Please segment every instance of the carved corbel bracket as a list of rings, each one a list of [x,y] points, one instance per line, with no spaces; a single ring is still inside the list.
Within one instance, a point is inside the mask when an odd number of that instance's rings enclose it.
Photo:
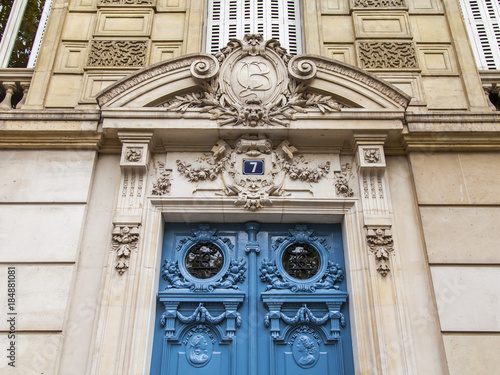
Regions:
[[[139,237],[139,226],[116,225],[112,232],[112,248],[116,253],[117,262],[115,268],[121,276],[129,267],[129,263],[128,261],[133,251],[137,250],[138,243]]]
[[[374,254],[377,265],[378,264],[377,270],[384,278],[390,272],[389,261],[390,255],[394,250],[394,242],[390,228],[376,227],[367,227],[367,234],[366,238],[367,242],[370,252]]]

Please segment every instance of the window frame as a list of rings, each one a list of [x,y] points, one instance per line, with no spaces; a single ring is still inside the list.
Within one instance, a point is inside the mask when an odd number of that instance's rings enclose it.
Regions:
[[[271,1],[278,3],[279,11],[279,34],[281,38],[273,38],[280,40],[281,46],[287,49],[290,54],[294,55],[304,53],[303,15],[302,2],[299,0],[206,0],[205,3],[206,8],[202,42],[202,51],[206,53],[215,53],[227,45],[230,39],[243,39],[244,34],[262,34],[265,40],[272,39],[273,37],[271,28],[274,22],[268,20],[266,14],[270,12],[271,5]],[[220,18],[219,43],[213,44],[212,40],[212,28],[215,23],[211,21],[214,7],[214,1],[220,3]],[[235,35],[229,35],[228,26],[228,19],[223,15],[229,13],[228,8],[231,2],[237,3],[237,19],[233,22],[239,25]],[[287,7],[290,2],[294,4],[295,19],[293,21],[295,27],[295,47],[290,47],[288,41],[290,28]],[[257,5],[258,1],[264,3],[263,11],[264,15],[263,20],[263,32],[259,32],[258,28]],[[244,8],[247,3],[251,10],[250,18],[246,18],[248,25],[250,31],[245,30]]]
[[[7,68],[10,61],[14,46],[29,0],[14,0],[13,5],[6,24],[5,29],[0,41],[0,68]],[[38,55],[52,5],[53,0],[45,0],[44,5],[31,50],[27,65],[25,68],[34,68]]]

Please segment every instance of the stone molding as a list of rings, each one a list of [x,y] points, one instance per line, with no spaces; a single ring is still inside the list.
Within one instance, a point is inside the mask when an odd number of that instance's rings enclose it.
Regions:
[[[377,270],[384,278],[390,272],[389,261],[390,256],[394,250],[394,242],[390,228],[376,227],[367,227],[367,234],[366,239],[369,249],[374,256],[378,266]]]

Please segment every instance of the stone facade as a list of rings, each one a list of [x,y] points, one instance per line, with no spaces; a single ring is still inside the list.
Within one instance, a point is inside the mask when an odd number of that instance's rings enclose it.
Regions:
[[[251,35],[213,56],[202,53],[204,2],[191,0],[55,0],[35,69],[0,69],[2,92],[0,107],[0,234],[3,241],[0,269],[0,290],[7,290],[8,267],[16,267],[16,368],[0,360],[0,372],[7,374],[148,374],[164,224],[171,222],[343,223],[356,374],[492,374],[500,364],[493,348],[500,346],[497,238],[500,231],[500,196],[496,183],[500,175],[500,116],[484,94],[497,95],[500,74],[477,72],[457,0],[333,0],[303,0],[304,56],[291,57],[276,43]],[[261,64],[273,69],[263,91],[230,75],[241,64]],[[273,167],[258,178],[245,177],[238,168],[244,156],[257,156]],[[6,292],[0,298],[2,348],[9,347]],[[13,110],[11,97],[16,93],[21,99]]]

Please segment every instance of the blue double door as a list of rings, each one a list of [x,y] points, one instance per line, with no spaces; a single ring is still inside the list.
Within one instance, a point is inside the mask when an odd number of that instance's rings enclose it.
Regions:
[[[203,374],[271,375],[354,374],[344,259],[340,225],[262,224],[251,222],[239,224],[166,224],[156,311],[154,341],[150,374],[194,375]]]

